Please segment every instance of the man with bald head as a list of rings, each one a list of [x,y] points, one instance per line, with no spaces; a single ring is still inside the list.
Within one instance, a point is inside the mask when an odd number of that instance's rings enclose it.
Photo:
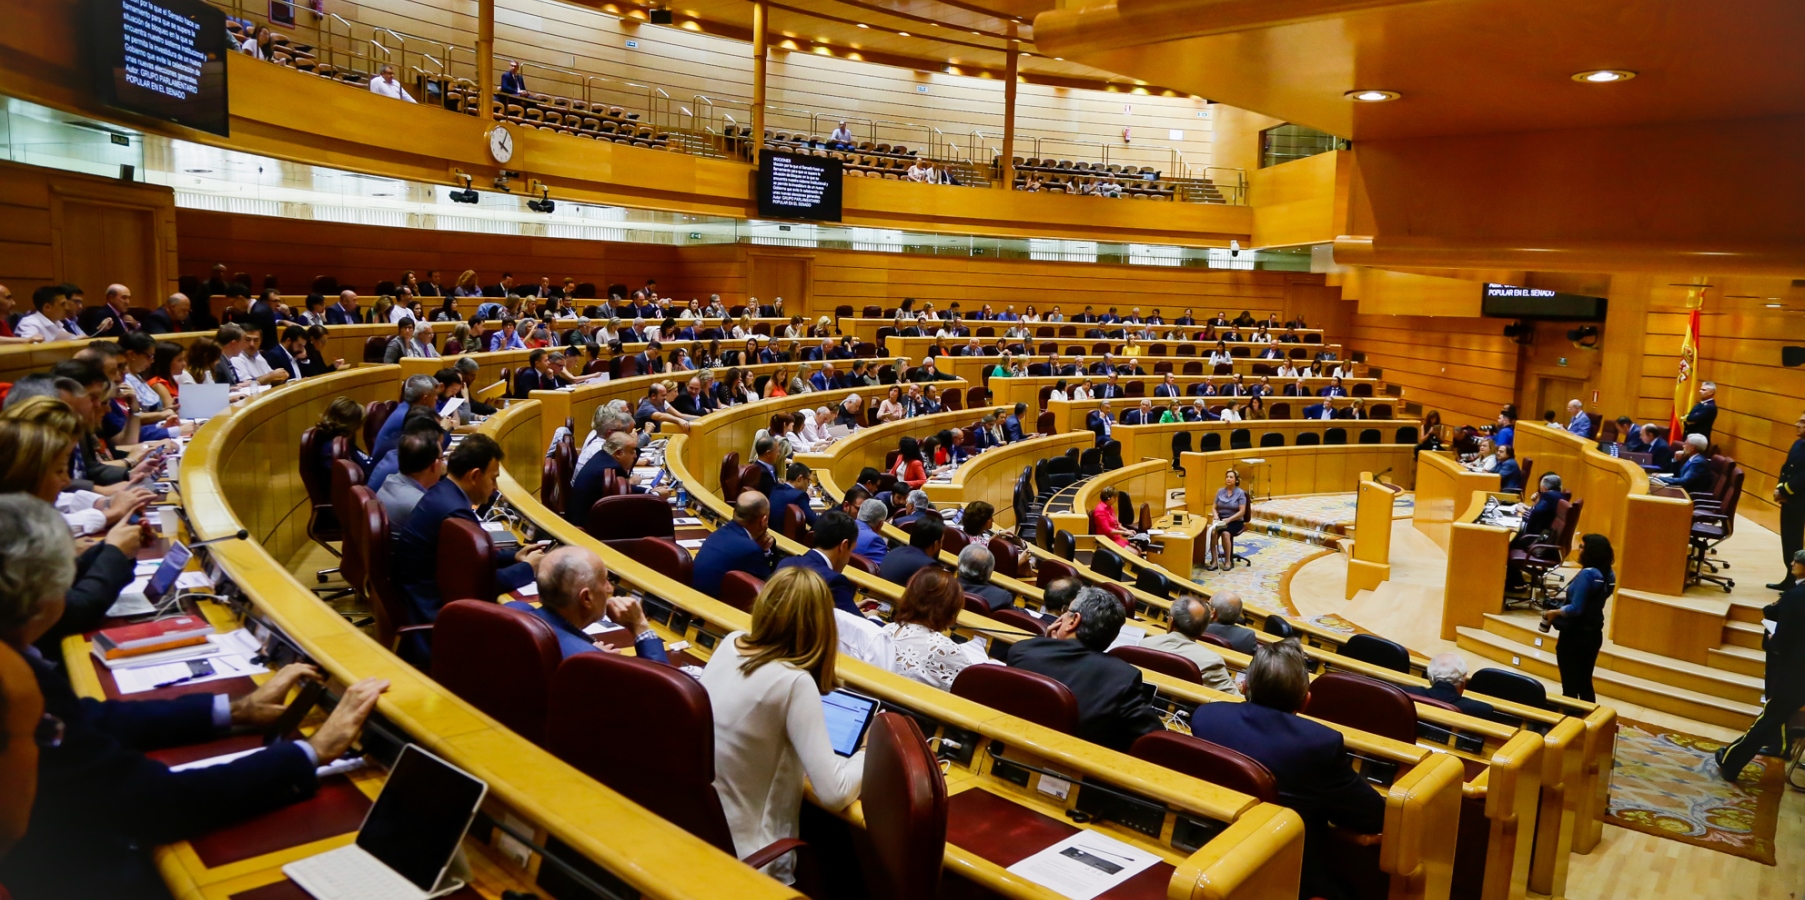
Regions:
[[[153,334],[168,334],[186,331],[192,308],[192,302],[186,295],[179,292],[169,295],[162,307],[149,314],[143,324],[143,331]]]
[[[22,337],[17,335],[11,326],[11,315],[15,304],[11,290],[6,285],[0,285],[0,345],[39,343],[44,340],[42,335]]]
[[[1206,632],[1227,640],[1235,651],[1251,655],[1258,643],[1256,633],[1242,624],[1243,604],[1239,594],[1232,592],[1222,592],[1211,597],[1209,601],[1215,621],[1208,625]]]
[[[1428,687],[1404,686],[1404,690],[1408,693],[1452,704],[1465,714],[1476,717],[1490,719],[1495,714],[1491,704],[1463,696],[1468,679],[1468,668],[1463,658],[1458,653],[1446,652],[1433,657],[1428,663],[1425,674],[1430,683]]]
[[[663,642],[648,624],[639,599],[628,596],[616,596],[603,560],[590,549],[565,545],[550,552],[540,562],[537,577],[541,605],[536,607],[525,601],[510,601],[506,606],[536,617],[551,627],[564,658],[586,652],[615,652],[610,648],[598,645],[585,629],[605,619],[626,629],[633,635],[633,645],[639,658],[661,663],[668,662]]]
[[[106,288],[104,304],[83,308],[77,323],[90,335],[112,337],[138,330],[140,324],[127,312],[130,306],[131,290],[123,284],[111,284]]]
[[[695,556],[692,584],[696,589],[712,597],[719,599],[723,577],[730,571],[744,572],[762,581],[769,578],[772,572],[772,552],[775,537],[769,532],[770,506],[768,498],[758,491],[743,491],[735,502],[733,520],[709,535]]]
[[[339,303],[326,309],[327,325],[342,325],[359,324],[361,316],[358,307],[358,296],[355,291],[347,289],[340,292]]]

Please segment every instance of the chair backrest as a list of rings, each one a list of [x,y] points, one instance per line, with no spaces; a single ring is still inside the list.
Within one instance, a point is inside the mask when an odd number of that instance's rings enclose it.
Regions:
[[[349,487],[355,512],[345,522],[344,554],[341,558],[341,574],[352,587],[372,600],[369,604],[375,623],[378,641],[386,648],[393,648],[396,629],[409,621],[406,601],[388,574],[390,534],[386,511],[374,491],[361,484]],[[353,552],[359,563],[355,570],[348,570],[343,561],[353,558]]]
[[[669,504],[652,494],[620,494],[600,497],[591,507],[584,523],[585,532],[603,542],[644,537],[674,538],[674,518]]]
[[[1075,559],[1075,536],[1069,531],[1060,528],[1055,534],[1053,540],[1052,552],[1061,559],[1070,560]],[[1045,569],[1043,562],[1042,570],[1044,573]],[[1073,573],[1077,573],[1074,568]]]
[[[1109,540],[1099,536],[1097,549],[1093,553],[1090,567],[1098,576],[1118,581],[1125,575],[1124,563],[1120,556],[1106,549],[1102,545]]]
[[[1119,441],[1113,439],[1105,442],[1101,449],[1100,463],[1104,471],[1109,471],[1122,468],[1123,462],[1121,451],[1121,445]]]
[[[1044,435],[1054,433],[1055,423],[1055,416],[1049,409],[1038,414],[1036,421],[1036,433]]]
[[[1415,743],[1417,731],[1416,711],[1411,696],[1396,686],[1358,675],[1342,672],[1328,672],[1316,677],[1310,684],[1309,698],[1303,711],[1307,715],[1408,743]]]
[[[1152,568],[1141,568],[1137,574],[1135,585],[1136,589],[1157,596],[1169,599],[1171,595],[1170,580],[1166,575]]]
[[[1278,795],[1275,777],[1263,764],[1239,752],[1194,736],[1161,730],[1141,736],[1130,748],[1129,755],[1208,782],[1249,795],[1268,803],[1277,802]]]
[[[459,600],[442,607],[433,626],[433,651],[431,675],[433,680],[523,737],[538,744],[544,744],[546,719],[553,678],[563,657],[553,628],[533,615],[486,601]]]
[[[1095,585],[1102,590],[1115,596],[1123,605],[1128,619],[1132,620],[1135,615],[1135,602],[1132,594],[1127,585],[1117,582],[1106,582]]]
[[[1297,632],[1286,619],[1278,615],[1267,615],[1263,628],[1263,632],[1282,638],[1296,636]]]
[[[1264,432],[1260,439],[1259,446],[1263,448],[1268,447],[1280,447],[1284,446],[1285,440],[1283,434],[1278,432]]]
[[[351,488],[365,484],[365,476],[361,467],[352,459],[342,458],[333,461],[330,472],[332,506],[335,517],[340,524],[358,516],[358,507]],[[365,559],[359,547],[346,545],[341,547],[340,570],[347,583],[356,588],[366,579]]]
[[[1036,586],[1043,589],[1061,579],[1078,577],[1078,569],[1064,558],[1041,558],[1038,563]],[[1070,536],[1069,532],[1060,531],[1060,534]]]
[[[1121,659],[1138,667],[1196,684],[1202,684],[1200,668],[1195,662],[1183,656],[1166,651],[1131,645],[1123,645],[1107,651],[1108,655]]]
[[[1548,709],[1546,688],[1539,680],[1522,673],[1496,668],[1483,668],[1471,673],[1466,687],[1469,692],[1541,709]]]
[[[1322,442],[1326,445],[1343,445],[1347,444],[1347,432],[1345,428],[1339,427],[1332,427],[1325,429]]]
[[[740,457],[737,451],[729,451],[722,460],[719,471],[720,492],[725,500],[730,503],[734,502],[737,498],[741,488],[740,481]]]
[[[364,447],[374,449],[376,438],[387,419],[397,408],[399,400],[378,400],[366,404],[363,426]]]
[[[1182,464],[1181,459],[1183,453],[1192,451],[1193,435],[1188,431],[1178,431],[1173,434],[1171,445],[1173,468],[1180,468]]]
[[[1402,426],[1396,429],[1394,437],[1394,442],[1400,444],[1406,444],[1415,445],[1420,441],[1418,429],[1414,426]]]
[[[951,693],[1003,712],[1067,734],[1075,733],[1079,721],[1077,701],[1071,691],[1063,684],[1049,677],[1021,669],[992,665],[973,665],[963,669],[952,684]]]
[[[699,683],[676,668],[644,660],[605,653],[582,653],[565,662],[553,678],[546,728],[546,748],[558,758],[670,822],[732,854],[732,836],[714,786],[714,724],[709,696]],[[621,727],[627,721],[644,727],[644,733],[632,740],[621,740]]]
[[[1252,445],[1250,428],[1238,428],[1231,431],[1229,441],[1229,449],[1234,450],[1241,450],[1250,449]]]
[[[1232,644],[1227,639],[1212,633],[1206,632],[1198,638],[1204,643],[1224,648],[1234,649]]]
[[[437,552],[436,579],[443,602],[448,603],[458,600],[467,599],[495,603],[498,593],[495,577],[497,554],[492,537],[476,523],[463,518],[447,518],[441,525]]]
[[[1557,540],[1563,557],[1573,546],[1574,539],[1585,503],[1584,499],[1575,499],[1570,501],[1561,501],[1567,507],[1564,517],[1557,532]],[[1726,510],[1730,516],[1734,517],[1734,508]]]
[[[756,599],[764,584],[763,580],[743,571],[734,570],[724,573],[721,584],[719,598],[722,602],[748,613],[752,611]]]
[[[330,480],[326,466],[321,465],[321,444],[323,440],[330,441],[315,427],[310,427],[303,431],[300,439],[299,464],[301,479],[311,505],[315,509],[330,508],[332,501]]]
[[[1343,644],[1339,655],[1392,670],[1406,673],[1410,671],[1410,658],[1407,649],[1399,643],[1371,634],[1360,633],[1350,636]]]
[[[880,712],[868,731],[861,794],[865,832],[871,852],[864,872],[869,895],[880,900],[907,900],[938,896],[943,865],[948,810],[946,786],[936,758],[914,719],[898,712]]]
[[[693,583],[693,556],[670,537],[640,537],[605,542],[608,546],[641,562],[663,575],[685,585]]]
[[[1018,578],[1020,571],[1020,551],[1014,543],[999,535],[990,540],[986,545],[995,560],[995,572],[1011,578]]]
[[[1380,430],[1375,428],[1369,428],[1361,430],[1357,438],[1357,444],[1378,444],[1382,442],[1382,436]]]
[[[565,502],[568,491],[568,481],[563,463],[556,455],[545,457],[542,462],[542,474],[540,494],[541,502],[554,512],[562,515],[565,511]]]
[[[1015,607],[1006,607],[1002,609],[989,611],[987,615],[994,620],[1007,624],[1039,636],[1046,636],[1046,627],[1038,618],[1026,611]]]
[[[1221,450],[1221,433],[1214,431],[1204,433],[1199,436],[1197,450],[1201,452],[1217,452]]]
[[[1316,446],[1322,443],[1321,435],[1314,432],[1300,432],[1297,437],[1297,446]]]
[[[970,542],[971,538],[962,529],[949,525],[943,531],[942,551],[957,556]]]

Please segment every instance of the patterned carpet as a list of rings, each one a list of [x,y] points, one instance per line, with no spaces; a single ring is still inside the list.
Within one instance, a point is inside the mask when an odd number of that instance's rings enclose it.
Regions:
[[[1780,800],[1785,788],[1783,762],[1777,758],[1757,756],[1734,785],[1721,781],[1712,755],[1722,744],[1706,739],[1624,720],[1617,739],[1607,820],[1621,827],[1723,852],[1775,866],[1775,839]]]
[[[1232,571],[1218,571],[1197,567],[1192,574],[1192,580],[1210,592],[1231,591],[1238,593],[1244,602],[1275,611],[1290,609],[1282,595],[1283,582],[1294,568],[1304,562],[1331,551],[1313,545],[1266,534],[1257,534],[1251,529],[1236,538],[1235,552],[1251,561],[1251,565],[1236,564]]]
[[[1357,496],[1354,492],[1279,497],[1252,504],[1252,514],[1256,522],[1274,522],[1300,533],[1297,539],[1320,543],[1323,535],[1344,536],[1350,533],[1354,522]],[[1414,509],[1414,495],[1404,491],[1394,498],[1394,518],[1410,517]]]

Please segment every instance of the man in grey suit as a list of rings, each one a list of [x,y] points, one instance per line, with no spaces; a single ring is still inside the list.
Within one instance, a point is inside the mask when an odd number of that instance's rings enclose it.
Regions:
[[[1189,659],[1199,666],[1203,686],[1239,697],[1240,692],[1222,657],[1199,640],[1213,619],[1213,609],[1197,596],[1181,595],[1174,600],[1171,607],[1171,630],[1164,634],[1147,636],[1142,642],[1141,647],[1172,653]]]
[[[1225,592],[1214,595],[1210,601],[1215,621],[1207,626],[1207,633],[1216,635],[1228,641],[1235,650],[1242,653],[1252,654],[1258,643],[1256,632],[1242,625],[1243,607],[1242,601],[1237,593]]]
[[[406,525],[410,516],[426,491],[439,481],[444,471],[441,443],[435,436],[424,433],[409,433],[401,439],[398,449],[399,473],[385,479],[377,495],[386,512],[391,529],[397,529]]]

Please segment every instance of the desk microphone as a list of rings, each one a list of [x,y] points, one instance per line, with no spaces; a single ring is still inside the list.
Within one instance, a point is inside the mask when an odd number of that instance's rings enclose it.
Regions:
[[[191,548],[205,546],[220,542],[240,540],[244,540],[248,538],[249,534],[248,530],[240,529],[235,533],[215,538],[187,544]]]
[[[1387,467],[1387,468],[1374,476],[1374,481],[1381,483],[1384,476],[1390,473],[1394,467]]]

